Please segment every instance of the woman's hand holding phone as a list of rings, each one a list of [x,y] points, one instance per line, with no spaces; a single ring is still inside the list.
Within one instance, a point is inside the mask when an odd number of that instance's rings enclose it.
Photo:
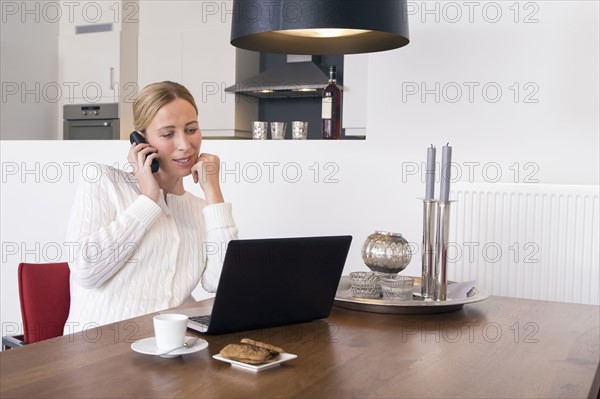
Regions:
[[[201,153],[195,165],[190,169],[195,183],[199,183],[204,193],[207,204],[223,203],[224,201],[220,186],[220,158],[216,155],[205,153]]]
[[[136,142],[132,140],[132,145],[128,154],[128,160],[133,167],[133,175],[137,178],[140,188],[142,194],[147,196],[157,203],[158,203],[160,194],[160,188],[153,174],[152,167],[152,162],[158,158],[158,155],[155,148],[144,142]]]
[[[130,143],[132,144],[136,143],[139,144],[143,143],[147,143],[147,142],[144,137],[139,133],[137,131],[133,131],[130,135]],[[159,164],[158,159],[152,159],[151,165],[151,169],[153,173],[157,172],[159,168]]]

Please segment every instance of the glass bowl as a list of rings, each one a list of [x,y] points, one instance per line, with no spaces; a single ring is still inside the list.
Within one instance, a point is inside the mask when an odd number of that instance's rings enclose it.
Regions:
[[[354,298],[375,299],[379,299],[381,296],[381,287],[378,274],[371,272],[351,272],[350,275],[351,285],[350,289]]]
[[[380,282],[383,299],[391,301],[401,301],[412,300],[414,279],[410,277],[395,275],[397,276],[392,276],[380,277]]]

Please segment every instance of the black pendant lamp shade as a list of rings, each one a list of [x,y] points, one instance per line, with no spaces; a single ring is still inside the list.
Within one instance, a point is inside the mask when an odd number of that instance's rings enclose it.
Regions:
[[[409,43],[408,25],[406,0],[234,0],[233,9],[231,44],[236,47],[249,50],[268,53],[303,54],[347,54],[377,52],[399,48]]]

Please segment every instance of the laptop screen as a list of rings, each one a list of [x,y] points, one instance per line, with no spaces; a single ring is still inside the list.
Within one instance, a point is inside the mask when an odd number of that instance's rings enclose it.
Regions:
[[[211,334],[216,334],[269,327],[310,321],[328,317],[343,270],[351,242],[352,236],[325,236],[315,237],[240,240],[231,240],[228,246],[207,332]]]

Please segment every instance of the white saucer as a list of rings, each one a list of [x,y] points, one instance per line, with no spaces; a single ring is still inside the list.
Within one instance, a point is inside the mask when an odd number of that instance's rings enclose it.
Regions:
[[[156,342],[155,337],[147,337],[149,338],[142,339],[132,343],[131,348],[135,351],[139,353],[151,355],[156,355],[160,352],[156,346]],[[190,347],[177,349],[164,355],[160,355],[160,357],[169,358],[173,358],[182,355],[194,353],[202,350],[208,347],[208,342],[202,339],[201,338]],[[196,337],[186,336],[186,342]]]
[[[252,365],[254,364],[248,364],[225,358],[219,354],[213,355],[214,359],[228,363],[230,363],[232,366],[256,372],[261,371],[275,367],[279,366],[281,363],[297,358],[298,356],[294,354],[286,353],[281,353],[276,360],[268,363],[260,364]]]

